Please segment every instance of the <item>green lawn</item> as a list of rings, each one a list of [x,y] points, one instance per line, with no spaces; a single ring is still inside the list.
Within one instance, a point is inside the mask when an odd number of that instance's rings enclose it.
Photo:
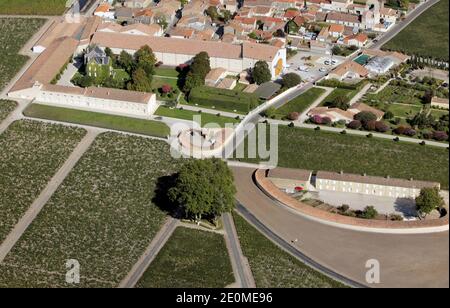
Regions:
[[[0,0],[0,14],[16,15],[61,15],[66,9],[65,5],[67,0],[8,0]]]
[[[5,118],[17,107],[17,103],[13,101],[7,100],[0,100],[0,124]]]
[[[450,114],[448,110],[441,110],[435,109],[431,109],[431,114],[437,119],[441,118],[442,116]]]
[[[233,87],[233,91],[235,91],[242,92],[248,85],[241,83],[238,82],[234,88]]]
[[[110,129],[158,137],[165,138],[170,134],[170,129],[163,123],[155,121],[106,114],[93,112],[84,111],[73,109],[43,105],[32,103],[24,112],[25,116],[79,124],[93,126]]]
[[[421,15],[390,41],[382,47],[385,49],[396,50],[412,54],[420,55],[426,57],[431,57],[448,61],[449,57],[449,0],[442,0],[436,4]]]
[[[364,136],[344,135],[332,132],[317,131],[309,129],[295,128],[284,126],[278,126],[278,165],[282,167],[332,171],[341,171],[358,174],[367,173],[368,175],[397,177],[407,179],[412,178],[420,180],[436,181],[441,183],[443,189],[449,189],[449,158],[447,149],[430,146],[421,146],[417,144],[398,142],[376,138],[368,138]],[[239,159],[250,162],[258,162],[258,159]]]
[[[18,54],[20,50],[33,35],[36,32],[42,27],[45,22],[45,19],[7,18],[0,18],[0,90],[2,90],[5,86],[17,73],[27,61],[29,57]],[[0,14],[2,14],[2,6],[8,5],[12,5],[17,2],[16,0],[12,1],[8,0],[0,0]],[[28,5],[31,2],[26,1]]]
[[[234,214],[234,219],[243,253],[248,259],[257,288],[332,288],[345,287],[344,285],[314,270],[278,247],[253,227],[243,218],[239,214]]]
[[[197,105],[202,107],[237,113],[245,114],[254,108],[260,103],[256,95],[249,93],[244,93],[240,91],[213,88],[211,87],[203,86],[201,87],[197,87],[191,90],[188,101],[192,105]]]
[[[155,75],[160,76],[170,77],[174,77],[178,78],[179,74],[179,73],[175,68],[157,67],[159,68],[155,68]]]
[[[297,112],[300,114],[303,112],[316,100],[326,91],[320,88],[312,88],[307,91],[291,101],[284,105],[280,108],[276,110],[276,116],[280,118],[284,118],[292,112]]]
[[[320,106],[328,106],[335,98],[340,96],[344,96],[348,97],[349,101],[358,91],[357,90],[353,90],[341,88],[335,88],[320,104]]]
[[[410,105],[392,104],[388,104],[384,106],[386,106],[387,110],[391,111],[394,115],[396,117],[407,118],[411,118],[422,110],[422,106]]]
[[[171,109],[164,106],[160,106],[154,114],[159,116],[176,118],[186,120],[193,121],[193,116],[197,115],[201,116],[201,123],[199,123],[202,127],[209,123],[215,123],[225,128],[225,124],[230,123],[238,123],[239,121],[234,118],[219,116],[213,114],[203,113],[199,113],[194,111],[177,109],[178,108]]]
[[[162,77],[153,77],[152,82],[152,86],[154,89],[158,89],[167,84],[173,87],[174,88],[178,88],[177,83],[177,79]]]
[[[184,160],[171,158],[168,144],[162,141],[113,133],[106,133],[97,137],[93,144],[83,156],[17,243],[0,266],[0,287],[117,287],[143,253],[163,224],[166,216],[164,209],[167,205],[162,199],[166,196],[160,192],[160,188],[166,185],[162,179],[178,171]],[[65,264],[68,259],[77,259],[80,265],[80,285],[66,284],[65,277],[67,270]],[[27,149],[34,146],[27,141]],[[59,150],[56,143],[54,152]],[[36,163],[36,158],[29,162]],[[46,162],[48,157],[41,160]]]
[[[4,133],[0,135],[0,239],[1,243],[32,203],[36,199],[52,177],[62,165],[85,134],[85,130],[56,125],[45,124],[38,122],[26,120],[12,123]]]
[[[224,238],[222,235],[211,232],[190,229],[188,228],[179,227],[175,231],[172,236],[149,267],[137,285],[138,288],[222,288],[236,281],[235,280],[233,273]]]

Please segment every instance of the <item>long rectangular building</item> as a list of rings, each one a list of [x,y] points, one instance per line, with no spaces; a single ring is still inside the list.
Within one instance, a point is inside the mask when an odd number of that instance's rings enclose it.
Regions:
[[[358,193],[385,197],[400,198],[414,198],[418,196],[422,188],[429,187],[440,187],[440,183],[422,181],[401,179],[386,177],[380,177],[352,174],[348,174],[341,172],[336,172],[318,171],[316,177],[316,189],[321,190],[325,190],[341,192]]]
[[[175,66],[190,62],[195,55],[202,51],[207,52],[210,58],[211,68],[216,68],[221,67],[231,72],[239,73],[246,69],[252,68],[257,61],[261,60],[267,62],[271,71],[273,78],[279,77],[286,65],[286,49],[263,44],[259,44],[246,42],[239,45],[229,43],[210,41],[196,41],[184,39],[165,37],[157,37],[133,35],[118,33],[96,32],[92,39],[91,44],[104,48],[108,47],[115,53],[119,53],[124,50],[132,54],[144,45],[148,45],[153,51],[157,59],[166,65]]]

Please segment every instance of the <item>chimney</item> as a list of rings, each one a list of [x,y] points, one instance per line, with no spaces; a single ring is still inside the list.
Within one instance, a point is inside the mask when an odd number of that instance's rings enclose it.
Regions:
[[[344,170],[340,170],[339,174],[342,175],[343,175],[344,172],[342,171]]]
[[[388,175],[387,174],[386,179],[390,179],[390,175]]]
[[[410,181],[413,181],[414,180],[412,176],[410,179]]]
[[[367,174],[364,172],[362,175],[365,177]]]

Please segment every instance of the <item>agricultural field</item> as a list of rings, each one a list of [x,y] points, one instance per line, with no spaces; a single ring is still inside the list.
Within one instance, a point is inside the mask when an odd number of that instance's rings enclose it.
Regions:
[[[363,173],[376,176],[388,176],[407,179],[412,178],[420,180],[435,181],[440,182],[444,190],[449,188],[449,158],[447,149],[402,142],[352,135],[344,135],[332,132],[319,131],[308,129],[278,126],[278,165],[282,167],[331,171],[361,174]],[[257,163],[260,159],[238,159],[238,160]]]
[[[303,112],[316,100],[326,91],[320,88],[312,88],[291,101],[284,105],[280,108],[276,110],[275,114],[277,118],[284,118],[288,116],[292,112],[297,112],[300,114]]]
[[[0,100],[0,124],[5,118],[17,107],[17,103],[13,101],[7,100]]]
[[[447,61],[449,60],[449,1],[445,0],[441,0],[421,15],[384,46],[383,49],[399,51],[424,57],[430,57]]]
[[[32,36],[36,32],[44,25],[45,19],[10,18],[0,18],[0,55],[1,53],[0,62],[0,90],[2,90],[5,86],[17,73],[27,61],[29,57],[18,54],[21,49]],[[17,1],[4,0],[0,0],[0,15],[1,13],[1,5],[5,3],[14,3]]]
[[[177,171],[184,161],[171,158],[168,144],[162,141],[113,133],[106,133],[99,136],[61,185],[0,266],[0,287],[73,287],[65,282],[66,264],[67,259],[76,259],[80,264],[80,283],[75,287],[116,287],[132,268],[163,224],[165,220],[167,203],[162,201],[165,179]]]
[[[206,113],[200,113],[193,111],[174,108],[170,108],[163,106],[161,106],[156,110],[155,115],[166,117],[176,118],[190,121],[194,121],[193,120],[194,115],[201,116],[201,123],[199,123],[202,127],[209,123],[212,123],[220,125],[220,127],[225,127],[226,124],[234,124],[240,121],[234,118],[233,118]]]
[[[64,122],[93,126],[104,128],[152,136],[166,138],[170,133],[170,128],[163,123],[155,121],[107,114],[51,106],[33,103],[28,106],[24,113],[25,116]]]
[[[0,14],[11,15],[61,15],[66,9],[66,4],[67,0],[8,0],[0,0]]]
[[[62,165],[85,134],[85,130],[56,125],[45,124],[38,122],[26,120],[12,123],[4,133],[0,135],[0,234],[0,242],[2,242],[31,204],[36,199],[52,177]]]
[[[137,285],[138,288],[223,288],[235,281],[231,264],[227,251],[223,235],[218,234],[211,232],[178,227],[147,270]]]
[[[256,287],[261,288],[340,288],[345,286],[338,282],[312,269],[278,247],[252,226],[243,218],[239,214],[234,214],[234,219],[243,253],[248,259],[256,283]]]

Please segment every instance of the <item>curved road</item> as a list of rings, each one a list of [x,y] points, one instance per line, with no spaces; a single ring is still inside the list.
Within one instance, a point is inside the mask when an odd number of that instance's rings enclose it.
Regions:
[[[430,234],[408,235],[391,235],[361,232],[337,228],[313,221],[276,204],[255,186],[252,177],[254,169],[232,167],[238,192],[237,199],[255,218],[277,236],[289,243],[294,239],[299,239],[295,246],[302,254],[326,268],[355,282],[372,287],[449,287],[449,232]],[[365,280],[366,271],[365,262],[370,259],[376,259],[380,262],[381,272],[381,283],[368,285]],[[273,236],[271,240],[278,241]],[[244,216],[246,211],[241,211]]]

